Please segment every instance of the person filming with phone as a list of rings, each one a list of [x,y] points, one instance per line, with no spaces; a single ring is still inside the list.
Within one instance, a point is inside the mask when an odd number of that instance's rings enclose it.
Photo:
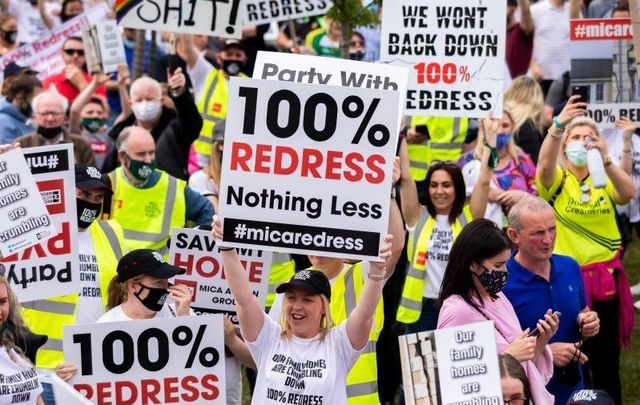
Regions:
[[[552,205],[557,223],[557,241],[553,249],[554,253],[570,256],[580,264],[585,290],[586,304],[597,313],[600,321],[600,332],[581,346],[589,360],[588,365],[593,388],[607,391],[617,404],[621,404],[620,361],[620,348],[629,345],[633,326],[633,305],[628,280],[620,260],[621,238],[615,219],[615,204],[626,205],[635,194],[635,186],[630,176],[613,162],[595,121],[585,116],[587,103],[580,100],[580,96],[573,95],[557,117],[553,117],[553,123],[541,147],[536,176],[536,184],[539,195]],[[620,166],[630,165],[631,154],[623,154]]]
[[[582,352],[582,341],[599,334],[600,326],[598,315],[587,307],[581,270],[577,262],[569,256],[553,254],[556,238],[556,218],[552,207],[540,197],[526,196],[513,206],[509,213],[507,233],[516,247],[506,265],[510,276],[503,291],[513,306],[522,328],[533,327],[549,308],[560,311],[563,319],[556,334],[550,340],[549,346],[553,353],[554,373],[546,389],[555,396],[555,404],[565,405],[571,393],[584,387],[582,365],[588,361],[588,357]]]

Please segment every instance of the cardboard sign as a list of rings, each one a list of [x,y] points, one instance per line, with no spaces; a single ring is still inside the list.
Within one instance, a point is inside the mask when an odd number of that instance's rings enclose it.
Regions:
[[[404,104],[409,76],[409,67],[356,61],[341,59],[338,64],[334,58],[273,52],[259,51],[257,55],[253,75],[253,79],[272,80],[300,83],[330,85],[335,86],[395,91],[399,93],[398,117],[403,116]]]
[[[78,275],[79,261],[77,238],[77,222],[73,149],[73,144],[60,144],[56,145],[21,149],[36,182],[37,187],[56,231],[54,236],[45,241],[4,258],[1,263],[6,268],[8,281],[17,297],[19,302],[31,301],[79,292],[80,284]]]
[[[238,15],[241,0],[178,0],[171,2],[164,2],[153,0],[116,0],[116,17],[119,24],[127,28],[175,32],[241,39],[242,33],[241,24],[242,20]]]
[[[441,401],[442,405],[465,403],[502,404],[503,401],[494,328],[492,320],[450,328],[438,329],[434,331],[437,344],[436,351],[438,362],[438,373],[440,385]]]
[[[92,73],[100,72],[109,73],[116,72],[118,64],[126,64],[123,40],[118,27],[115,21],[107,21],[101,24],[83,28],[83,42],[86,52],[86,60],[89,72]]]
[[[224,244],[229,245],[278,251],[349,258],[378,260],[378,251],[386,234],[390,198],[384,190],[391,189],[391,175],[397,137],[398,92],[232,78],[229,84],[229,104],[237,106],[227,115],[220,193],[220,212],[223,219]]]
[[[621,117],[628,117],[631,121],[640,122],[640,106],[636,103],[608,103],[606,104],[589,104],[587,110],[589,117],[593,119],[598,123],[598,127],[602,129],[607,128],[615,128],[615,122]]]
[[[235,300],[228,286],[224,273],[223,263],[216,242],[209,231],[203,231],[180,228],[173,228],[169,257],[172,264],[185,269],[186,273],[173,278],[172,282],[176,284],[183,284],[190,288],[192,296],[192,308],[197,314],[216,313],[224,313],[228,315],[233,323],[238,324]],[[239,249],[238,253],[247,272],[252,291],[262,306],[264,306],[268,285],[269,272],[271,264],[271,253],[253,249]]]
[[[280,0],[244,0],[246,7],[246,11],[244,21],[245,24],[253,24],[258,25],[273,22],[293,20],[300,18],[326,14],[333,4],[331,0],[308,0],[300,1]]]
[[[4,257],[49,239],[57,233],[38,190],[34,179],[29,170],[21,149],[19,148],[0,155],[0,253]]]
[[[506,0],[485,1],[475,0],[387,0],[383,2],[381,49],[381,61],[412,68],[404,111],[409,115],[421,115],[455,117],[486,117],[492,111],[494,117],[501,117],[505,58],[506,21],[505,16]]]
[[[226,404],[225,382],[223,320],[221,315],[204,315],[90,324],[70,325],[64,327],[63,341],[64,359],[78,366],[78,374],[68,382],[79,392],[95,404],[109,404],[113,403],[133,405],[178,403],[183,404]]]
[[[62,45],[67,38],[71,36],[82,36],[82,29],[87,26],[101,22],[105,20],[109,11],[106,3],[101,3],[82,14],[74,18],[55,29],[51,31],[49,35],[39,40],[24,45],[4,55],[0,60],[0,80],[3,80],[3,71],[6,65],[12,61],[23,67],[27,66],[38,72],[38,78],[42,81],[61,72],[64,68],[64,63],[61,54]]]

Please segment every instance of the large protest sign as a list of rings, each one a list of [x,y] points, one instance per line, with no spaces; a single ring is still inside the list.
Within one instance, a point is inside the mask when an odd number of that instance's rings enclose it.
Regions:
[[[163,2],[154,0],[116,0],[115,8],[118,23],[124,27],[129,28],[197,34],[241,39],[242,33],[241,24],[242,18],[240,4],[241,0],[178,0],[171,2],[167,1]]]
[[[223,324],[222,315],[205,315],[201,316],[173,317],[131,321],[73,325],[65,326],[63,342],[64,359],[78,366],[78,373],[69,383],[93,403],[126,405],[179,403],[184,404],[226,404]]]
[[[341,59],[338,64],[335,58],[273,52],[259,51],[256,58],[253,75],[253,79],[272,80],[300,83],[329,85],[336,86],[395,91],[399,92],[398,115],[400,119],[403,113],[409,73],[409,69],[404,66],[397,66],[371,63]]]
[[[483,1],[477,0],[387,0],[383,2],[381,49],[381,61],[399,65],[412,67],[404,111],[410,115],[470,117],[486,117],[491,111],[495,117],[501,117],[505,59],[506,11],[506,0]]]
[[[40,80],[44,80],[61,72],[64,68],[64,63],[61,54],[61,49],[64,42],[69,36],[82,36],[82,28],[105,20],[109,11],[106,3],[101,3],[86,12],[74,18],[57,28],[52,30],[50,34],[43,38],[24,45],[4,55],[0,60],[0,80],[3,80],[3,71],[6,65],[12,61],[21,66],[27,66],[37,71]]]
[[[224,223],[224,244],[252,248],[259,247],[269,250],[359,259],[377,259],[379,248],[386,233],[390,200],[385,190],[390,190],[393,159],[395,155],[398,93],[390,91],[278,82],[261,80],[232,78],[229,84],[229,103],[236,106],[227,116],[220,196],[220,210]]]
[[[7,153],[0,155],[0,252],[4,257],[44,241],[57,233],[38,190],[34,179],[29,170],[21,149],[16,149]]]
[[[76,274],[79,264],[79,257],[77,239],[77,230],[73,144],[59,144],[49,146],[26,148],[22,150],[56,231],[55,235],[46,241],[4,258],[1,263],[6,268],[8,280],[19,302],[24,302],[23,306],[29,306],[25,302],[74,293],[78,293],[80,289],[79,278]]]
[[[262,24],[269,23],[273,21],[284,21],[325,14],[333,5],[332,1],[328,0],[306,0],[300,1],[280,0],[244,0],[246,11],[244,21],[245,24]]]
[[[118,64],[126,64],[126,60],[124,50],[123,38],[120,34],[119,29],[115,21],[107,21],[100,24],[90,26],[83,29],[83,42],[86,53],[86,63],[90,73],[102,72],[107,73],[111,73],[116,72]]]
[[[236,307],[235,301],[226,281],[223,264],[216,241],[212,237],[211,232],[180,228],[175,228],[172,232],[170,251],[170,263],[186,270],[185,274],[174,277],[172,282],[176,284],[184,284],[190,289],[192,297],[192,308],[197,314],[214,313],[224,313],[230,316],[231,321],[237,324]],[[262,306],[264,306],[268,285],[269,272],[272,253],[253,249],[239,249],[240,258],[245,268],[252,291]]]
[[[571,21],[571,85],[574,93],[579,93],[587,97],[589,116],[597,122],[600,128],[615,128],[615,121],[622,116],[626,116],[633,120],[638,117],[637,101],[640,100],[640,89],[636,67],[632,37],[632,28],[630,19],[581,19]]]

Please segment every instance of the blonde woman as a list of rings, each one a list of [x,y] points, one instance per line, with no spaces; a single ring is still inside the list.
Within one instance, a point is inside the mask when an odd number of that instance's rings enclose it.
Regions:
[[[193,173],[189,179],[188,183],[191,188],[205,197],[212,203],[217,213],[218,211],[218,206],[219,190],[221,171],[222,155],[224,146],[223,143],[223,138],[220,134],[216,133],[213,140],[212,152],[206,167]]]
[[[513,134],[516,144],[536,162],[543,139],[543,128],[544,124],[543,119],[544,99],[541,87],[536,81],[526,76],[520,76],[515,78],[507,89],[504,95],[504,103],[510,105],[510,111],[513,122]]]

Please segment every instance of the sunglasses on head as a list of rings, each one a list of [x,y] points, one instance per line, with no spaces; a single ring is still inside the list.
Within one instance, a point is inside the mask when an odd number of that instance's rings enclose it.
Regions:
[[[590,201],[591,197],[591,189],[589,185],[585,183],[581,183],[579,187],[579,188],[581,192],[581,201],[582,203],[586,203]]]
[[[76,54],[79,56],[83,56],[85,55],[85,51],[80,49],[64,49],[63,52],[68,55],[71,56],[74,54]]]
[[[432,160],[429,165],[430,168],[437,169],[445,167],[456,168],[458,167],[457,164],[451,161],[436,160]]]

